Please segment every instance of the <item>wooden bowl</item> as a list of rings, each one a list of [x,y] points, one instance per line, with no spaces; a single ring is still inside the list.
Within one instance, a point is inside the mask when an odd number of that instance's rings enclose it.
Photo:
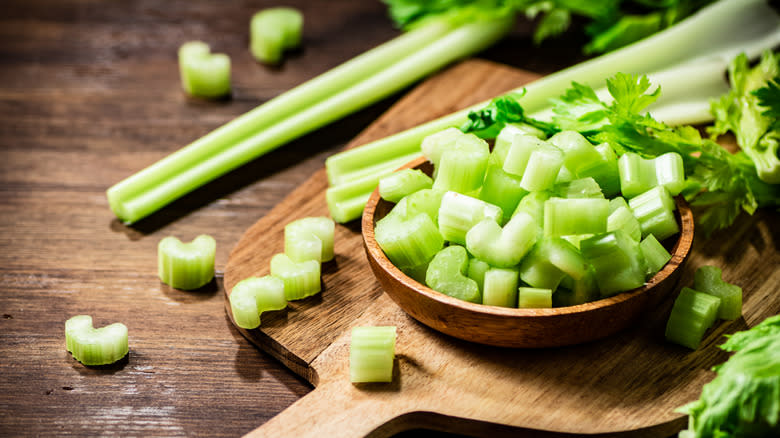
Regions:
[[[391,263],[375,240],[374,229],[376,222],[387,214],[394,204],[382,200],[376,189],[369,199],[362,218],[362,234],[369,263],[375,275],[387,294],[409,315],[433,329],[460,339],[483,344],[506,347],[539,348],[579,344],[608,336],[637,321],[646,310],[656,306],[676,285],[692,245],[694,224],[691,209],[681,196],[676,198],[681,233],[671,249],[672,259],[642,287],[596,301],[574,306],[544,309],[530,309],[508,308],[471,303],[451,297],[436,291],[407,276]],[[407,164],[404,168],[418,168],[429,174],[433,168],[421,157]]]

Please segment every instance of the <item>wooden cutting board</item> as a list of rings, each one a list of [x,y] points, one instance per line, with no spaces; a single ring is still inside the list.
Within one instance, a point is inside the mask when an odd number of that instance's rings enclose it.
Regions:
[[[248,435],[276,437],[387,436],[411,428],[425,428],[479,436],[564,436],[571,434],[670,436],[685,426],[687,419],[674,409],[697,398],[703,385],[714,377],[710,367],[727,359],[728,355],[715,347],[723,341],[723,334],[745,329],[770,315],[780,313],[780,272],[777,245],[780,240],[777,212],[762,212],[751,217],[743,217],[730,229],[706,239],[699,235],[680,283],[690,285],[694,269],[703,264],[721,265],[726,280],[743,286],[745,297],[743,319],[719,323],[707,335],[696,352],[664,342],[663,331],[675,293],[633,327],[607,339],[574,347],[538,350],[504,349],[468,343],[440,334],[411,319],[383,293],[367,265],[358,222],[336,227],[336,259],[323,265],[323,290],[319,295],[291,303],[286,311],[263,314],[261,329],[239,331],[254,344],[273,355],[316,387],[313,391]],[[537,75],[484,61],[470,60],[451,68],[417,87],[349,144],[352,148],[489,98],[535,79]],[[225,294],[241,279],[268,274],[271,255],[283,251],[283,226],[297,217],[328,215],[324,194],[328,182],[323,168],[247,231],[232,251],[225,269]],[[398,329],[394,380],[391,384],[350,384],[348,369],[349,328],[360,325],[395,325]]]

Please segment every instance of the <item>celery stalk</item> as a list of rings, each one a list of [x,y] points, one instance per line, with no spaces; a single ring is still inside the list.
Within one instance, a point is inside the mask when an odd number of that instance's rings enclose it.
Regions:
[[[97,329],[93,328],[92,316],[86,315],[78,315],[66,320],[65,327],[66,347],[76,360],[87,366],[112,364],[128,354],[128,329],[123,323],[115,323]]]

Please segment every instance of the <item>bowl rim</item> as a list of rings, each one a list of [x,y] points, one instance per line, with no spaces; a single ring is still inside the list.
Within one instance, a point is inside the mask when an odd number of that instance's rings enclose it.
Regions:
[[[489,316],[506,318],[557,317],[598,310],[629,301],[644,294],[671,276],[684,261],[690,252],[692,246],[694,226],[692,210],[682,196],[675,196],[675,200],[680,226],[679,236],[670,253],[672,257],[659,272],[645,282],[643,286],[608,297],[586,303],[571,306],[547,308],[513,308],[474,303],[458,299],[437,291],[415,280],[404,273],[389,260],[376,241],[374,233],[376,207],[382,201],[377,187],[369,197],[361,219],[361,232],[368,257],[373,258],[381,268],[407,288],[441,304],[457,307],[463,310]],[[423,155],[397,169],[414,168],[428,162]]]

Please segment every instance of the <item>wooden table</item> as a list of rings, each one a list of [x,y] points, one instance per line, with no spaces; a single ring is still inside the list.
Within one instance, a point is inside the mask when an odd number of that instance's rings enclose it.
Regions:
[[[254,348],[235,330],[225,315],[221,273],[231,249],[242,233],[394,102],[397,96],[295,142],[208,185],[132,227],[124,226],[109,210],[104,193],[108,187],[264,101],[396,35],[382,3],[350,0],[283,2],[301,9],[306,17],[304,49],[291,55],[280,68],[272,69],[256,63],[247,50],[249,16],[256,10],[280,4],[272,1],[187,1],[5,0],[0,10],[0,317],[0,435],[237,436],[254,429],[310,391],[311,387],[268,355]],[[217,280],[199,292],[179,292],[160,283],[156,271],[156,245],[162,237],[172,235],[188,240],[204,232],[217,238]],[[232,57],[234,93],[230,101],[208,102],[187,98],[180,89],[175,51],[182,42],[199,38]],[[114,366],[88,368],[75,361],[64,347],[64,321],[77,314],[92,314],[97,326],[119,321],[129,327],[130,355]],[[528,23],[520,23],[514,34],[481,56],[545,74],[582,59],[570,37],[537,50],[530,43]]]

